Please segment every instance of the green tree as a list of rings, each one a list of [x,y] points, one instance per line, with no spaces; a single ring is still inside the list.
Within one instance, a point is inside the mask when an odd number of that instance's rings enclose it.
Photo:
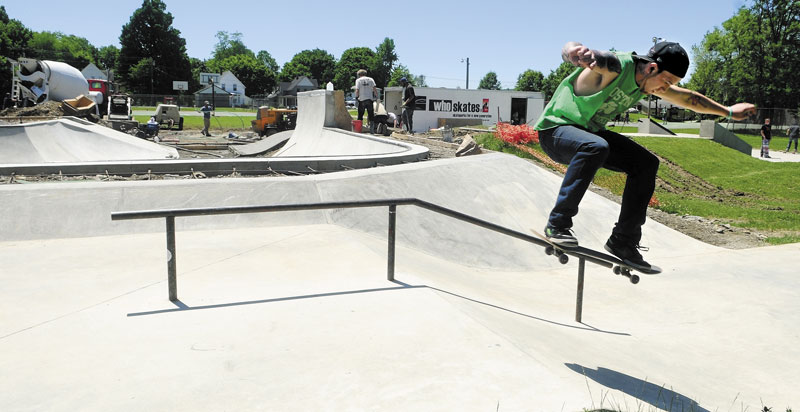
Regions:
[[[119,50],[116,46],[111,45],[102,47],[98,51],[98,57],[96,63],[99,68],[107,70],[112,69],[116,69],[117,63],[119,59]]]
[[[395,51],[395,45],[393,40],[387,37],[383,41],[376,49],[373,65],[370,69],[371,76],[375,80],[377,87],[383,88],[388,84],[391,78],[392,71],[394,70],[398,57]]]
[[[284,65],[280,75],[280,81],[291,81],[299,76],[307,76],[311,78],[316,79],[321,87],[334,79],[334,71],[336,64],[336,60],[332,55],[325,51],[317,48],[312,50],[304,50],[295,55],[292,59]]]
[[[11,64],[8,60],[9,57],[14,59],[24,56],[28,41],[32,38],[33,32],[27,28],[19,21],[15,19],[10,19],[4,7],[0,4],[0,74],[0,88],[3,92],[0,96],[1,97],[11,90]]]
[[[90,63],[95,63],[99,55],[97,48],[90,43],[87,39],[71,35],[66,35],[60,32],[52,32],[44,31],[42,32],[35,32],[28,44],[28,48],[30,52],[30,57],[34,57],[40,60],[52,60],[66,63],[80,70]]]
[[[151,57],[141,59],[134,65],[130,67],[127,76],[126,84],[129,89],[139,93],[151,93],[155,88],[154,82],[157,75],[155,62]]]
[[[426,79],[424,75],[414,76],[405,65],[399,64],[393,69],[391,77],[387,87],[401,86],[400,79],[406,77],[410,83],[414,86],[419,87],[427,87]]]
[[[542,90],[545,96],[545,100],[550,100],[553,96],[555,91],[561,82],[568,76],[576,70],[576,67],[567,62],[563,62],[556,70],[551,70],[547,77],[546,76]]]
[[[257,53],[256,58],[269,69],[276,74],[280,72],[280,67],[277,62],[269,52],[265,50],[262,50]]]
[[[162,0],[143,0],[142,6],[134,12],[128,23],[123,26],[120,41],[121,46],[119,55],[118,72],[118,78],[129,87],[132,92],[151,93],[151,87],[142,88],[140,81],[134,77],[142,74],[140,69],[132,76],[132,68],[140,63],[144,59],[150,58],[155,64],[151,71],[152,93],[172,94],[172,82],[177,80],[186,81],[190,79],[191,73],[191,67],[186,50],[186,42],[180,35],[180,31],[172,27],[173,19],[172,14],[166,11],[166,6]]]
[[[245,54],[236,54],[228,57],[222,60],[217,59],[207,62],[207,66],[212,72],[221,73],[225,71],[229,71],[235,75],[242,83],[245,87],[248,94],[253,95],[270,93],[274,88],[276,84],[276,75],[253,56]]]
[[[233,33],[229,33],[225,31],[220,31],[216,33],[217,42],[214,49],[213,56],[213,60],[223,60],[229,57],[239,55],[247,55],[254,58],[256,57],[255,53],[246,47],[242,41],[242,33],[237,32]]]
[[[542,91],[544,88],[545,80],[544,76],[541,72],[529,69],[519,75],[515,88],[515,90],[520,91]]]
[[[478,89],[497,90],[501,90],[501,84],[497,77],[496,72],[490,71],[482,78],[478,85]]]
[[[336,89],[347,91],[354,85],[356,77],[356,73],[359,69],[363,69],[367,70],[369,76],[374,78],[374,71],[376,56],[374,52],[369,48],[365,47],[354,47],[344,51],[336,65],[333,82]]]
[[[743,7],[719,28],[707,33],[700,45],[693,48],[696,71],[687,85],[727,105],[739,101],[749,101],[763,107],[798,107],[800,80],[794,71],[800,66],[800,55],[796,52],[800,46],[800,3],[796,0],[754,0],[749,8]]]
[[[211,70],[206,66],[206,61],[196,58],[190,58],[191,76],[189,80],[189,91],[196,91],[206,86],[205,84],[200,84],[200,73],[207,73]]]

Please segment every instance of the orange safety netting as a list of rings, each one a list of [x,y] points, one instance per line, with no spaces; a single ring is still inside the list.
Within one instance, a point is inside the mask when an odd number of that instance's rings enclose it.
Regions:
[[[528,125],[527,124],[517,125],[513,125],[503,122],[498,122],[496,125],[496,136],[507,143],[518,144],[539,143],[538,132]]]

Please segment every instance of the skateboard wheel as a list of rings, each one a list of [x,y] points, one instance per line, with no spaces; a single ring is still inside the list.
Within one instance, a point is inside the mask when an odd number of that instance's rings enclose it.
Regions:
[[[641,278],[637,275],[634,274],[630,276],[630,282],[633,284],[637,284]]]
[[[551,246],[549,246],[545,248],[545,251],[546,255],[553,255],[554,251],[554,248]]]
[[[569,261],[569,257],[565,254],[561,254],[559,257],[559,261],[561,264],[565,264]]]
[[[616,275],[620,275],[621,273],[621,268],[619,266],[615,266],[613,267],[613,271]]]

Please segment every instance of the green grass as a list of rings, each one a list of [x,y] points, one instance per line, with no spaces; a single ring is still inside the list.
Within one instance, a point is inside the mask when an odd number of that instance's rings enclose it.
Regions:
[[[773,244],[800,242],[800,185],[795,183],[800,173],[800,165],[796,163],[779,163],[765,162],[705,139],[681,139],[661,137],[642,137],[633,139],[669,162],[661,163],[657,177],[666,184],[658,186],[655,194],[658,204],[658,208],[670,213],[700,216],[737,226],[758,231],[770,231],[775,235],[766,241]],[[595,183],[621,196],[625,182],[625,175],[601,168],[595,177]],[[476,136],[476,140],[487,149],[519,155],[528,158],[532,157],[504,143],[490,134]],[[542,151],[538,145],[530,145],[535,151]]]
[[[254,117],[257,110],[250,108],[239,108],[221,107],[216,109],[216,111],[223,112],[233,112],[252,113]],[[133,106],[131,109],[135,111],[146,111],[155,113],[156,106]],[[190,107],[184,106],[180,108],[183,110],[199,110],[199,107]]]
[[[249,130],[251,126],[251,120],[255,120],[255,115],[250,116],[215,116],[211,118],[211,130]],[[201,130],[203,127],[203,116],[184,116],[184,129],[194,130],[193,129]],[[145,116],[137,115],[133,118],[143,124],[149,120],[150,116],[144,115]]]

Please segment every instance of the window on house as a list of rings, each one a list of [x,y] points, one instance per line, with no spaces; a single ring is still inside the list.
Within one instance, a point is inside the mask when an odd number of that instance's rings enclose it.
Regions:
[[[237,84],[233,84],[233,91],[237,91]]]
[[[223,90],[226,90],[226,85],[224,84],[222,84],[221,87]]]

